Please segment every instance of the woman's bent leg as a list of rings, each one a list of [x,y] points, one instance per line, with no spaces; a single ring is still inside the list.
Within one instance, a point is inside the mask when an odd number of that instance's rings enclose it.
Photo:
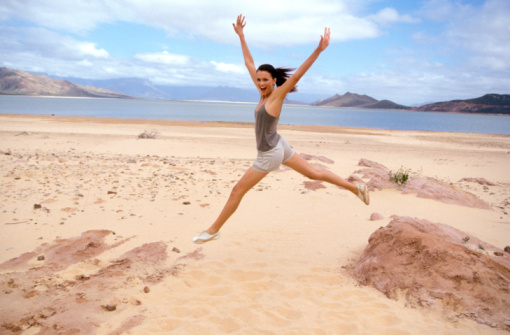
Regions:
[[[236,210],[245,194],[259,182],[268,174],[266,173],[259,172],[250,167],[243,176],[234,187],[232,190],[228,200],[215,222],[211,225],[207,231],[210,234],[214,234],[218,232],[224,224]]]
[[[289,167],[307,177],[314,180],[319,180],[327,182],[343,188],[350,191],[358,197],[359,191],[357,185],[353,184],[330,171],[316,168],[306,161],[306,160],[296,153],[287,161],[283,164]]]

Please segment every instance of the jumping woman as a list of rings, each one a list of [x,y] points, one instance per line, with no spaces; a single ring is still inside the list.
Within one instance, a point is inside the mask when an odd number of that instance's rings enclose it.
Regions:
[[[269,172],[277,170],[282,163],[290,168],[313,180],[324,181],[343,188],[358,196],[367,206],[369,202],[368,190],[365,184],[355,185],[327,170],[320,169],[313,166],[295,152],[285,139],[277,133],[277,126],[283,103],[288,93],[296,91],[296,84],[312,65],[323,51],[328,47],[330,39],[330,29],[326,28],[318,46],[308,59],[291,75],[289,73],[292,69],[280,68],[275,69],[273,66],[265,64],[256,69],[253,59],[246,42],[243,30],[246,24],[244,16],[239,15],[233,27],[240,39],[245,64],[252,79],[260,94],[260,100],[255,112],[255,129],[258,154],[254,163],[241,178],[232,190],[228,200],[215,222],[205,231],[193,238],[193,242],[199,244],[218,239],[220,235],[219,230],[236,210],[245,194],[265,177]]]

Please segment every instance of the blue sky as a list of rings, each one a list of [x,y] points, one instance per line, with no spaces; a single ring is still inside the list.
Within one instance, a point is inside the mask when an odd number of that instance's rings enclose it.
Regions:
[[[353,92],[408,105],[456,99],[474,98],[487,93],[510,94],[510,0],[426,0],[422,1],[344,0],[214,0],[72,0],[3,0],[0,5],[0,66],[58,76],[97,79],[132,77],[148,79],[157,84],[172,85],[225,86],[249,88],[253,85],[244,66],[239,40],[231,26],[240,12],[246,16],[245,35],[256,64],[269,63],[277,66],[298,67],[316,47],[326,26],[331,27],[331,44],[298,85],[300,92],[320,94],[325,98],[337,93]]]

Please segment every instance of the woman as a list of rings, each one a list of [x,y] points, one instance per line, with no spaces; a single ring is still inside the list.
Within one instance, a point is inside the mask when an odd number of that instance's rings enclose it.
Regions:
[[[300,156],[296,154],[290,145],[278,134],[276,130],[284,99],[288,93],[296,90],[295,86],[323,51],[328,47],[330,39],[330,29],[326,28],[318,46],[312,54],[293,74],[289,76],[290,69],[276,69],[272,66],[265,64],[256,69],[253,59],[246,43],[243,30],[246,24],[244,16],[239,15],[233,28],[240,38],[245,64],[254,83],[260,93],[260,100],[255,113],[255,126],[258,155],[253,164],[234,187],[226,204],[215,222],[205,231],[193,238],[193,242],[200,244],[220,238],[219,230],[237,208],[245,194],[266,176],[270,172],[276,170],[283,164],[311,179],[324,181],[344,188],[352,192],[368,205],[369,197],[366,185],[362,184],[357,186],[326,170],[315,168]]]

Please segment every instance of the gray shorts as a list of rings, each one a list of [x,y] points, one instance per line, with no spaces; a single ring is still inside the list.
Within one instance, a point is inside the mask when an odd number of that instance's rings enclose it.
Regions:
[[[256,159],[252,166],[253,169],[259,172],[266,173],[277,170],[281,164],[286,162],[293,156],[295,152],[293,149],[283,137],[280,137],[279,141],[276,147],[268,151],[263,152],[259,151]]]

